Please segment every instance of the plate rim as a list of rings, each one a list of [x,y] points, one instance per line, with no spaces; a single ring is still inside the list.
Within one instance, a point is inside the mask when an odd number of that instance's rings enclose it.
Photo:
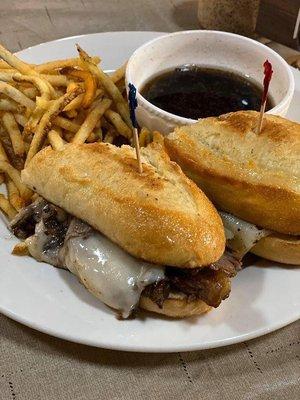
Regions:
[[[185,352],[206,350],[238,344],[250,340],[267,335],[293,323],[297,321],[300,317],[297,315],[292,319],[288,318],[280,323],[273,325],[272,328],[262,328],[245,334],[239,335],[237,341],[235,336],[230,338],[218,340],[206,345],[196,344],[190,346],[187,344],[171,346],[167,348],[163,347],[155,346],[148,347],[144,345],[129,345],[109,343],[110,342],[103,343],[97,342],[91,339],[81,339],[70,334],[66,334],[60,333],[51,328],[45,328],[24,318],[5,309],[0,306],[0,312],[7,317],[27,327],[51,336],[71,342],[98,348],[110,350],[143,353],[168,353]]]
[[[51,43],[58,43],[72,39],[80,38],[88,36],[108,35],[121,34],[127,33],[132,34],[149,34],[156,34],[165,35],[169,33],[170,32],[156,31],[107,31],[103,32],[95,32],[83,34],[69,36],[56,39],[39,43],[35,45],[29,46],[21,50],[14,52],[14,54],[19,55],[28,50],[29,50],[40,47],[40,46],[47,45]]]

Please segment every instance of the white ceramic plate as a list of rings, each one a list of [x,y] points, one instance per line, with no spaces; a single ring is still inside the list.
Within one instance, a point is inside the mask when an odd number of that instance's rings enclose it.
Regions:
[[[0,222],[0,311],[11,318],[40,331],[72,341],[105,348],[132,351],[161,352],[185,351],[212,348],[236,343],[266,334],[297,320],[300,315],[300,269],[285,267],[263,262],[245,269],[233,280],[231,296],[217,309],[202,317],[183,320],[170,320],[145,314],[134,320],[120,321],[115,318],[114,313],[89,294],[73,275],[69,273],[46,264],[38,263],[31,258],[11,256],[10,252],[16,240],[10,236],[4,224]],[[18,53],[27,62],[40,62],[52,59],[76,56],[75,45],[76,41],[91,53],[102,57],[104,69],[114,69],[124,62],[138,46],[160,34],[153,32],[116,32],[86,35],[74,37],[39,45]],[[300,72],[293,70],[296,82],[296,91],[289,114],[290,118],[300,120]]]

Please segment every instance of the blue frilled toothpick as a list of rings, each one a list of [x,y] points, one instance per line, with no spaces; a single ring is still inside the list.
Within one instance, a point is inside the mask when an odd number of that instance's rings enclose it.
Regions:
[[[137,124],[135,112],[136,106],[137,108],[136,90],[135,86],[131,83],[129,83],[128,100],[129,104],[130,116],[133,128],[133,132],[134,144],[135,147],[139,173],[143,173],[142,166],[140,152],[139,141],[138,137]]]

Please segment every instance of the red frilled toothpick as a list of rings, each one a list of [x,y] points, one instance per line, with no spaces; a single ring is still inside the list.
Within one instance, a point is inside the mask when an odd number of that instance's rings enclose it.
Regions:
[[[265,110],[267,98],[269,86],[272,76],[273,72],[271,63],[267,60],[263,63],[264,69],[264,75],[263,88],[263,92],[261,102],[261,106],[260,110],[259,119],[257,127],[257,134],[260,134],[262,126]]]

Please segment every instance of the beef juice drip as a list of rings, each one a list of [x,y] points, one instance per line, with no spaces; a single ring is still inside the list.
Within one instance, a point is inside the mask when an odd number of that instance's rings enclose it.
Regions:
[[[262,91],[262,87],[249,79],[232,71],[191,65],[186,65],[164,73],[149,80],[141,90],[141,94],[150,102],[154,105],[166,111],[179,116],[187,118],[195,119],[218,115],[241,110],[260,110]],[[266,106],[266,112],[273,107],[273,102],[268,95]]]

